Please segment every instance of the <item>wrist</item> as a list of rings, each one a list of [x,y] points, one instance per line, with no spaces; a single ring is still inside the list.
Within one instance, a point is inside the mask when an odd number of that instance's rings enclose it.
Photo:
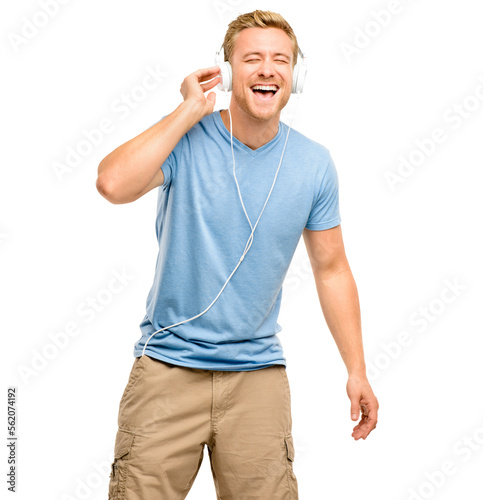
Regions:
[[[188,127],[190,128],[203,118],[205,114],[205,108],[204,103],[195,100],[187,99],[182,102],[178,107],[178,109],[183,115],[187,120],[190,126]]]
[[[358,379],[367,379],[366,368],[364,364],[363,366],[351,367],[347,369],[348,375],[349,378]]]

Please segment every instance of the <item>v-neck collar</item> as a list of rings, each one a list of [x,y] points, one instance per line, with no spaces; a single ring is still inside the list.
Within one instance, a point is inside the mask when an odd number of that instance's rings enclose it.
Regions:
[[[258,155],[264,152],[272,147],[278,143],[281,137],[282,131],[282,126],[279,120],[278,130],[276,135],[268,142],[262,146],[254,150],[249,147],[240,141],[233,135],[233,146],[238,149],[247,153],[252,156]],[[226,127],[221,117],[221,109],[213,113],[215,125],[216,125],[220,132],[230,144],[230,132]]]

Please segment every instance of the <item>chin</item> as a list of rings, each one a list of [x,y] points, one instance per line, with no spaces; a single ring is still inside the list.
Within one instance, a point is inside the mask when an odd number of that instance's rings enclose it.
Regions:
[[[233,97],[238,106],[247,114],[258,120],[267,121],[279,115],[281,111],[286,105],[289,99],[287,98],[280,100],[280,98],[274,98],[278,100],[273,102],[267,101],[266,103],[262,102],[257,102],[253,96],[243,96],[240,100],[240,97],[234,94]]]

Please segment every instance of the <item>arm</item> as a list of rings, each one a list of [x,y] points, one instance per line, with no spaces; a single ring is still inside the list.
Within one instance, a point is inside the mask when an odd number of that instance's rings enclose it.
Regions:
[[[210,90],[219,82],[221,78],[215,78],[219,71],[218,66],[196,71],[184,79],[180,89],[184,100],[173,112],[137,136],[117,148],[104,158],[99,164],[96,187],[100,194],[112,203],[117,204],[128,203],[134,201],[152,189],[163,184],[164,176],[161,166],[184,134],[204,116],[213,112],[216,96],[212,91],[206,98],[203,93]],[[210,83],[201,83],[211,79]]]
[[[317,231],[309,230],[305,228],[303,234],[304,240],[314,276],[318,296],[325,319],[348,371],[347,393],[351,401],[351,419],[357,420],[361,406],[363,413],[360,423],[355,427],[352,435],[354,439],[365,438],[375,428],[377,421],[378,402],[367,380],[362,341],[360,308],[357,289],[345,252],[340,225],[330,229]]]

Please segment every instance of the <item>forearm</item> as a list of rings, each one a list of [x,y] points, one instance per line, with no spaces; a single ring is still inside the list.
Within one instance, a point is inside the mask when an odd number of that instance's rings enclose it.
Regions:
[[[137,136],[117,148],[104,158],[99,165],[97,184],[106,193],[120,201],[128,201],[134,199],[152,180],[166,159],[184,134],[196,123],[201,119],[202,115],[201,109],[191,102],[183,101],[173,112]]]
[[[320,303],[325,319],[338,348],[349,375],[366,377],[366,370],[363,350],[360,308],[357,287],[350,268],[348,266],[326,277],[320,272],[314,272],[315,281]]]

